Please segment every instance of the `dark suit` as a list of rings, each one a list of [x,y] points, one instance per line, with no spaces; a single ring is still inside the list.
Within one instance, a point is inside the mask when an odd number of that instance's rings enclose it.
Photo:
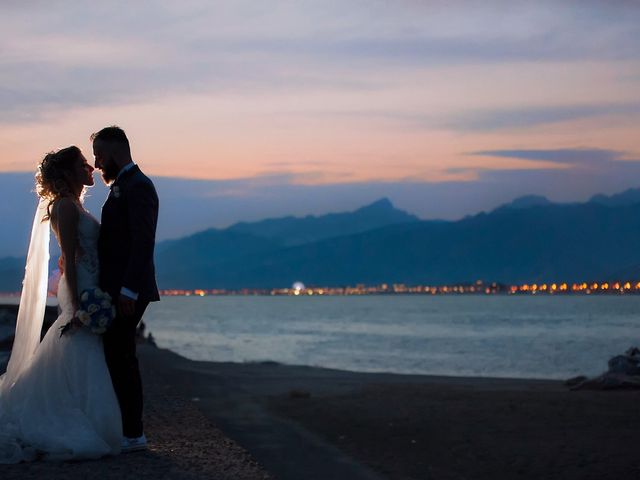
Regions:
[[[104,336],[105,355],[122,413],[123,432],[126,437],[138,437],[142,435],[142,388],[136,353],[136,328],[149,302],[159,300],[153,258],[159,202],[153,183],[135,166],[121,174],[111,187],[111,191],[102,209],[102,219],[98,245],[100,265],[100,285],[117,302],[122,287],[138,294],[135,311],[133,317],[125,317],[119,313]]]

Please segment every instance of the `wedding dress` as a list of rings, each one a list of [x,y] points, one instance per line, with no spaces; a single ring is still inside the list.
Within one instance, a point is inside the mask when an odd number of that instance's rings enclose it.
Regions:
[[[0,377],[0,463],[14,463],[40,458],[56,460],[99,458],[106,455],[119,453],[122,439],[121,414],[104,356],[102,338],[83,327],[61,337],[59,329],[73,317],[72,297],[63,274],[58,289],[60,315],[39,344],[39,334],[35,342],[35,348],[30,348],[24,332],[27,326],[32,330],[43,322],[41,318],[18,317],[14,347],[6,374]],[[83,209],[79,215],[78,228],[77,282],[79,291],[98,286],[98,269],[97,242],[100,227],[98,221]],[[41,310],[44,315],[43,291],[46,300],[46,282],[43,290],[40,276],[29,271],[31,261],[41,268],[43,259],[33,260],[31,245],[29,253],[20,309],[29,312],[32,303],[43,304]],[[29,274],[39,278],[39,292],[30,304],[25,305],[25,289],[29,288]],[[37,213],[31,243],[38,244],[35,231],[40,227]],[[48,225],[46,237],[48,259]]]

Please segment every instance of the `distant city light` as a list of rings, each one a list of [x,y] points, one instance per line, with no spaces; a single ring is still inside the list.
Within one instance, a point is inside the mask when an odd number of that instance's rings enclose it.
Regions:
[[[541,295],[596,294],[607,295],[640,294],[640,281],[611,281],[572,283],[561,282],[539,283],[512,285],[477,281],[472,283],[445,285],[422,285],[388,284],[384,283],[376,285],[357,284],[353,286],[306,286],[301,282],[295,282],[291,288],[233,289],[206,289],[184,290],[180,289],[162,290],[161,294],[167,296],[241,295],[266,295],[277,296],[281,295],[310,296],[321,295],[338,296],[361,295],[423,294],[436,295],[502,295]]]

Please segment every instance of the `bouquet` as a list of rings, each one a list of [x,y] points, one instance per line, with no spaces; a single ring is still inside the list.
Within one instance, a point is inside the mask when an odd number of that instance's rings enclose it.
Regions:
[[[110,295],[99,288],[92,288],[83,291],[80,296],[80,307],[75,313],[75,317],[85,326],[90,328],[93,333],[98,334],[103,334],[111,324],[116,315],[116,309],[112,304],[112,300]],[[72,325],[72,320],[61,328],[61,336],[69,330]]]

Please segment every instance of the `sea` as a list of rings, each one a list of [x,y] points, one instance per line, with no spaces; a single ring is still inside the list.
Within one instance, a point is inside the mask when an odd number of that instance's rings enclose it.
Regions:
[[[266,361],[368,372],[465,376],[564,379],[579,375],[595,375],[607,370],[607,360],[633,346],[640,346],[640,296],[632,295],[537,295],[533,296],[507,295],[379,295],[375,296],[217,296],[163,297],[161,301],[150,305],[145,315],[146,330],[152,334],[158,345],[194,360],[234,362],[261,362]]]
[[[146,319],[147,328],[159,344],[193,360],[244,362],[274,361],[289,364],[316,366],[367,372],[388,372],[412,374],[564,379],[579,375],[595,375],[607,370],[607,359],[640,344],[640,296],[537,295],[533,296],[481,295],[434,296],[428,295],[386,295],[382,296],[234,296],[168,297],[150,306]]]

